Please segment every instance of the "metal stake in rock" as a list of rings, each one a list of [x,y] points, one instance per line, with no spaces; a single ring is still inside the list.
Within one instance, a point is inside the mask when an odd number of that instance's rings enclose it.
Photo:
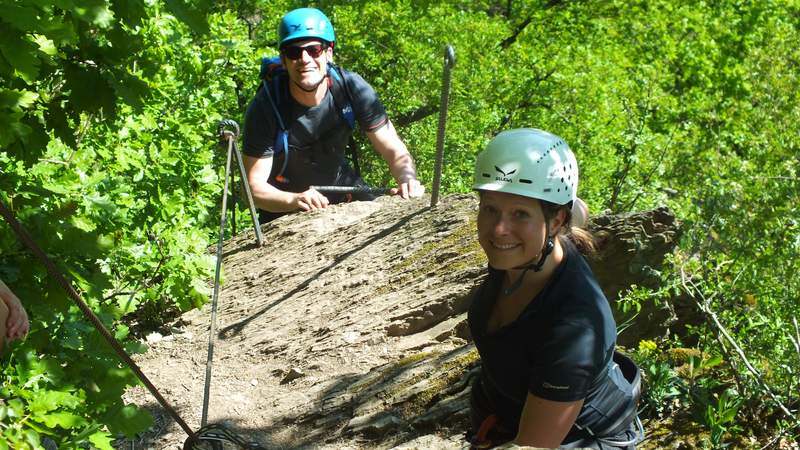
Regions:
[[[455,54],[452,46],[446,45],[444,53],[443,82],[442,86],[438,127],[435,167],[430,206],[433,207],[437,204],[438,200],[441,178],[443,159],[443,151],[446,123],[447,118],[451,70],[455,63]]]

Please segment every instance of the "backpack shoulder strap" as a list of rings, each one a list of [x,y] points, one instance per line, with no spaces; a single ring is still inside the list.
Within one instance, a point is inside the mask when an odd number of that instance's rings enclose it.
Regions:
[[[331,81],[330,87],[334,102],[337,109],[352,131],[355,128],[355,118],[352,106],[352,96],[342,71],[339,67],[329,62],[328,74]],[[360,178],[360,169],[355,140],[351,133],[347,148],[356,176]]]
[[[350,91],[344,78],[342,70],[336,65],[329,63],[328,68],[328,76],[331,81],[330,88],[333,96],[334,104],[342,117],[351,129],[355,129],[355,118],[352,106],[352,98]]]
[[[286,130],[288,103],[287,99],[288,93],[285,86],[286,72],[281,63],[279,57],[264,57],[261,62],[260,77],[267,97],[271,105],[280,129]]]
[[[283,166],[279,172],[277,178],[280,182],[282,178],[288,163],[288,137],[287,118],[289,117],[288,110],[289,106],[288,101],[288,90],[285,86],[286,81],[286,72],[282,65],[279,57],[265,57],[261,59],[260,77],[265,94],[271,107],[278,126],[275,143],[273,149],[275,156],[284,152]]]

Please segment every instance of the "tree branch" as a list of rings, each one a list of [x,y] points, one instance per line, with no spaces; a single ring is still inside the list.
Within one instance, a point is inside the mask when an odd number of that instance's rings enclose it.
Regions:
[[[402,127],[421,120],[437,112],[437,108],[435,105],[427,104],[429,105],[424,105],[408,113],[400,115],[397,119],[392,122],[398,127]]]
[[[520,23],[510,37],[506,38],[500,43],[500,47],[503,49],[507,48],[511,45],[516,41],[518,37],[531,22],[533,18],[529,17]]]
[[[682,286],[687,294],[693,299],[701,311],[712,323],[719,335],[725,338],[734,349],[756,381],[762,388],[777,404],[783,413],[788,418],[792,419],[795,417],[772,391],[760,373],[751,363],[742,349],[731,336],[710,307],[710,298],[706,298],[699,288],[690,279],[688,282],[691,286],[691,288],[687,285],[687,278],[682,267],[681,269],[681,280]],[[700,297],[699,301],[695,294]]]

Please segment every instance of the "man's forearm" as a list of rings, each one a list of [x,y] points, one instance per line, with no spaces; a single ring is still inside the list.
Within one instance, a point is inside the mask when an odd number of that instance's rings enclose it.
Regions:
[[[405,148],[402,151],[396,152],[396,156],[393,161],[390,162],[389,167],[392,175],[398,183],[404,183],[417,178],[415,166],[413,159],[410,154]]]
[[[285,212],[297,209],[296,194],[289,192],[283,191],[272,185],[268,181],[272,168],[273,159],[271,156],[260,158],[244,155],[244,164],[248,180],[255,205],[260,209],[272,212]]]
[[[291,192],[282,191],[271,185],[266,182],[251,183],[251,187],[255,205],[260,209],[271,212],[285,212],[297,210],[296,201],[296,194]]]
[[[392,175],[399,184],[407,183],[412,180],[416,179],[416,171],[413,159],[410,154],[407,148],[397,134],[390,120],[385,125],[372,132],[368,132],[367,135],[373,145],[386,162]]]

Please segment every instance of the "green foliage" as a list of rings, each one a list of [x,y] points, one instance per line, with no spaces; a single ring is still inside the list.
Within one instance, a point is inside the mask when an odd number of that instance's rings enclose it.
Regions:
[[[213,137],[219,118],[238,115],[237,87],[229,74],[249,60],[250,46],[236,37],[242,32],[230,14],[207,15],[203,9],[178,2],[141,4],[98,0],[92,3],[61,2],[58,6],[40,6],[40,2],[18,3],[0,13],[3,24],[0,36],[0,129],[1,200],[8,204],[35,240],[60,267],[102,321],[122,341],[131,339],[126,322],[162,322],[169,317],[141,317],[142,311],[168,312],[198,307],[206,301],[213,260],[206,252],[214,223],[220,188],[218,155]],[[3,360],[0,399],[6,419],[0,429],[0,442],[12,448],[39,447],[41,438],[49,438],[61,448],[93,447],[110,449],[114,435],[135,435],[151,426],[149,414],[120,400],[125,389],[137,382],[131,373],[7,227],[0,227],[0,275],[23,300],[31,316],[32,329],[28,339]],[[137,340],[123,344],[130,354],[144,350]]]
[[[743,402],[736,392],[729,390],[725,390],[713,404],[707,405],[703,417],[705,424],[711,432],[710,441],[713,448],[725,447],[722,444],[725,433],[741,431],[743,428],[736,423],[736,416]]]
[[[652,417],[663,417],[672,411],[675,407],[674,401],[681,396],[681,380],[676,374],[672,366],[664,359],[663,354],[658,348],[657,344],[653,341],[646,340],[639,343],[638,349],[633,356],[642,373],[644,387],[641,402],[643,411]]]
[[[718,2],[656,1],[559,2],[555,1],[325,1],[317,3],[332,19],[337,32],[336,62],[361,74],[377,89],[428,186],[432,178],[444,45],[456,47],[445,152],[443,192],[469,192],[475,155],[492,135],[506,128],[532,126],[561,134],[576,152],[581,166],[580,196],[596,211],[624,212],[668,204],[684,222],[684,241],[663,274],[663,288],[652,292],[639,288],[630,293],[628,306],[685,294],[682,284],[689,279],[696,294],[704,296],[781,401],[796,405],[800,371],[793,320],[800,284],[799,165],[800,75],[800,12],[795,2],[723,0]],[[307,4],[284,0],[217,2],[92,0],[88,2],[19,0],[0,9],[0,197],[66,273],[107,326],[138,351],[127,326],[163,322],[171,314],[203,304],[214,261],[205,252],[217,231],[222,156],[212,143],[219,118],[240,119],[255,88],[259,56],[275,53],[275,25],[284,11]],[[110,436],[143,430],[148,421],[119,396],[134,381],[66,297],[5,226],[0,226],[0,276],[23,298],[34,322],[30,337],[2,361],[0,404],[0,446],[36,447],[44,436],[61,445],[107,448]],[[640,360],[650,385],[645,404],[657,415],[684,408],[709,429],[716,446],[739,431],[732,422],[780,417],[777,409],[743,365],[727,359],[713,369],[718,385],[703,370],[683,379],[668,362],[651,354]],[[391,183],[387,168],[362,136],[359,140],[365,177],[374,184]],[[699,324],[687,337],[712,354],[722,354],[714,328]],[[741,404],[724,395],[735,381]],[[796,424],[774,420],[789,430]]]

